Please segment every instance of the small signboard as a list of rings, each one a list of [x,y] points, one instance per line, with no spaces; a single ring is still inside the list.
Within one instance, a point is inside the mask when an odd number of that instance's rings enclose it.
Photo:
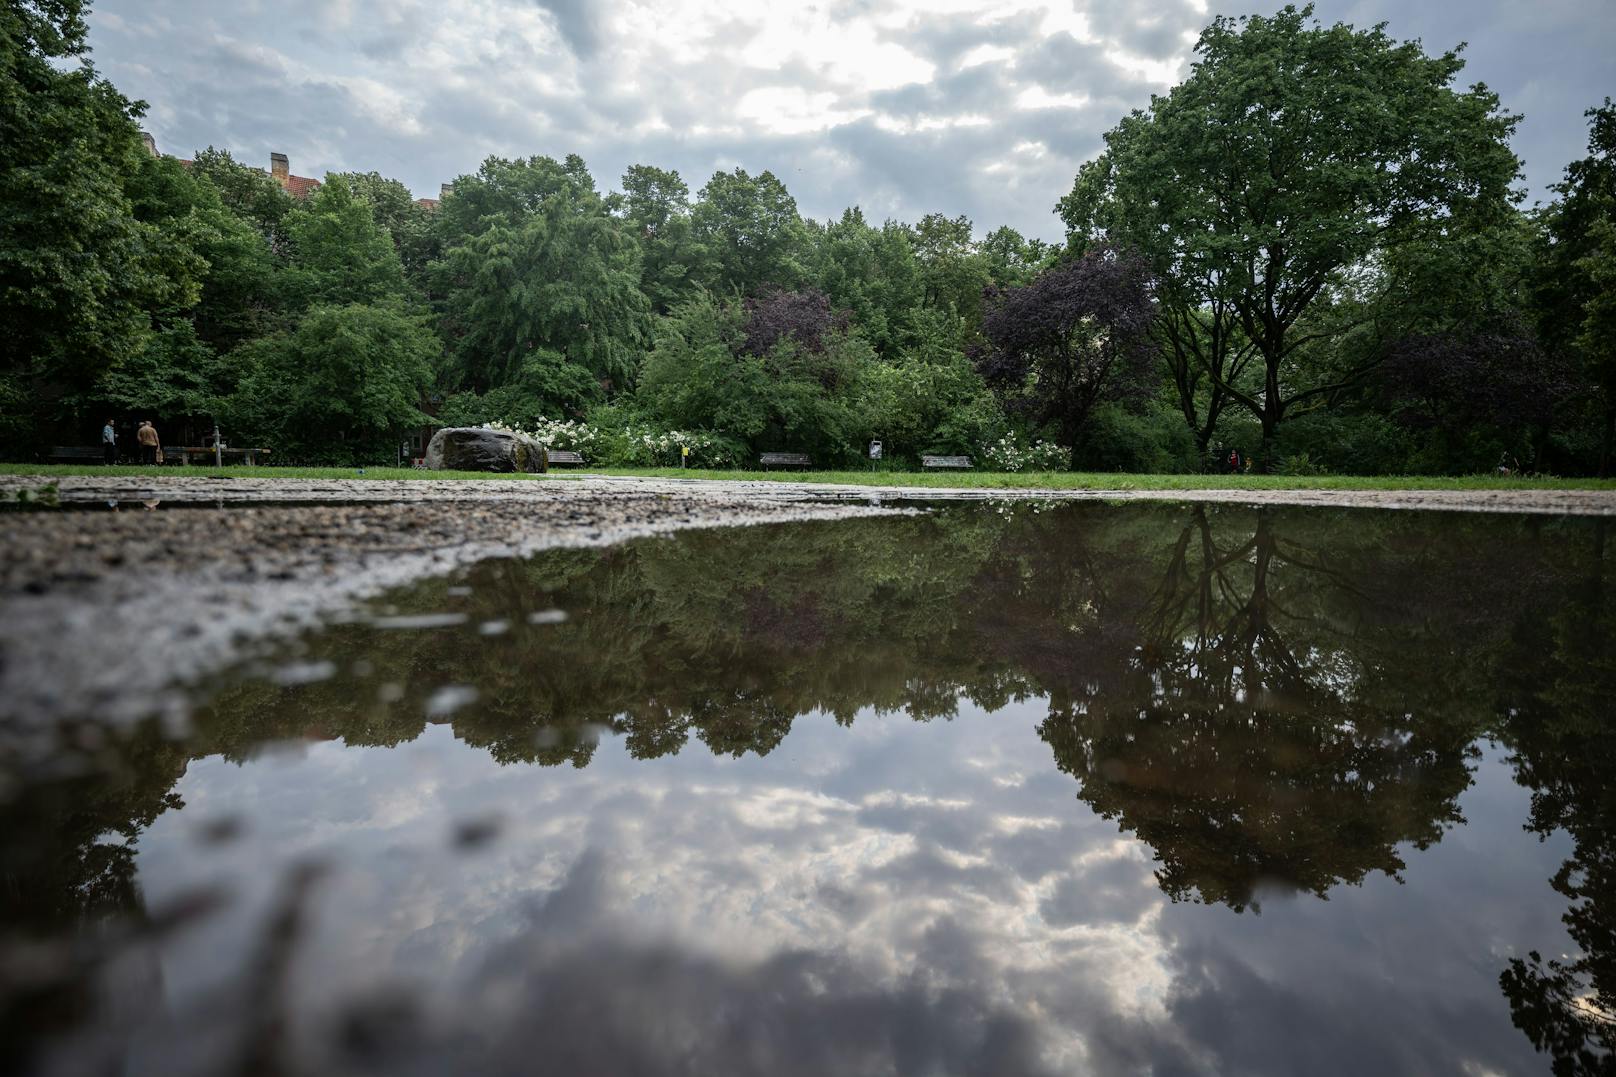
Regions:
[[[883,446],[881,440],[874,440],[870,443],[869,450],[869,458],[873,461],[882,459]]]

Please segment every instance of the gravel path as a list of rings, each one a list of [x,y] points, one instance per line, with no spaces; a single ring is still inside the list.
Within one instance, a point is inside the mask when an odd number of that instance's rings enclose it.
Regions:
[[[566,488],[586,498],[627,493],[699,499],[705,503],[738,503],[808,501],[883,501],[908,498],[944,500],[1021,498],[1126,501],[1133,500],[1526,513],[1565,515],[1616,515],[1616,490],[1526,489],[1466,490],[1266,490],[1241,489],[1157,490],[1005,489],[852,485],[782,481],[738,481],[581,475],[564,479],[412,480],[144,477],[110,472],[105,476],[66,476],[58,480],[61,498],[72,501],[139,500],[238,502],[265,501],[548,501],[554,488]],[[0,476],[0,499],[12,500],[20,489],[38,489],[45,482],[36,476]]]

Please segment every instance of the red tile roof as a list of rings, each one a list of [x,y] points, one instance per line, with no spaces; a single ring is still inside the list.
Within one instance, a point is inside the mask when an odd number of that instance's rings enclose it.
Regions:
[[[282,183],[283,187],[294,197],[301,199],[309,197],[315,189],[321,186],[321,181],[317,179],[292,175],[288,175]]]
[[[438,209],[440,205],[440,200],[432,198],[421,198],[415,200],[415,204],[428,211],[434,211]]]

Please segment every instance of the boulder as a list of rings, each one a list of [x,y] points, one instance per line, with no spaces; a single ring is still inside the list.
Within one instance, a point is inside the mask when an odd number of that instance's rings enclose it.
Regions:
[[[444,428],[434,434],[426,450],[425,462],[428,469],[499,472],[542,472],[547,470],[545,451],[539,443],[523,435],[481,428]]]

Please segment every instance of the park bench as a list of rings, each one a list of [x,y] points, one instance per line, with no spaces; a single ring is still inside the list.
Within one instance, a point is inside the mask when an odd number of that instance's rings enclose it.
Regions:
[[[564,466],[584,466],[583,457],[577,451],[557,450],[547,450],[547,463],[553,466],[557,465]]]
[[[921,459],[923,468],[928,470],[937,469],[969,469],[973,466],[970,456],[923,455]]]
[[[760,465],[766,470],[772,467],[785,467],[808,468],[811,464],[811,457],[807,454],[795,453],[767,452],[761,454],[759,458]]]
[[[50,449],[49,461],[55,463],[88,462],[102,462],[104,458],[103,451],[100,446],[57,446]]]
[[[215,449],[210,446],[201,446],[175,447],[163,446],[165,461],[176,459],[185,464],[198,463],[204,466],[211,464],[215,457]],[[272,450],[265,448],[232,448],[226,447],[220,451],[220,456],[224,462],[243,461],[249,466],[254,466],[257,462],[257,456],[269,456]]]

